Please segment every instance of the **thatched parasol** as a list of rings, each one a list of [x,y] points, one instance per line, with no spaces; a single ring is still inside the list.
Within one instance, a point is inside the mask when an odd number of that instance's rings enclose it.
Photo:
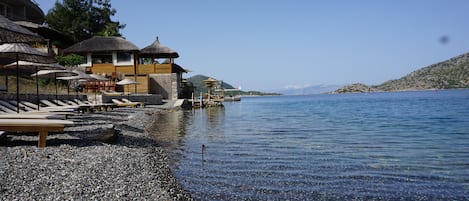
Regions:
[[[14,62],[3,66],[3,68],[7,69],[12,68],[21,68],[26,69],[35,68],[36,73],[31,76],[36,76],[36,82],[37,102],[38,107],[39,105],[39,92],[38,79],[38,75],[39,69],[45,69],[43,70],[50,69],[55,69],[60,70],[60,71],[65,69],[65,67],[56,63],[48,64],[32,62],[24,61],[17,61],[19,62]],[[38,109],[39,111],[39,106]]]
[[[121,37],[110,37],[96,36],[91,38],[75,44],[70,47],[63,50],[64,54],[75,53],[79,53],[102,52],[110,52],[114,51],[123,52],[121,51],[130,52],[138,52],[139,48],[137,46]]]
[[[134,85],[136,86],[137,84],[141,84],[140,83],[130,79],[126,78],[127,79],[124,79],[116,83],[118,85],[128,86],[129,85]],[[124,87],[124,91],[125,93],[125,89]],[[128,95],[130,92],[129,90]]]
[[[208,90],[208,100],[210,100],[211,92],[211,88],[216,85],[217,82],[218,84],[218,80],[211,78],[209,78],[205,80],[202,80],[205,86]]]
[[[158,58],[178,58],[179,56],[177,52],[173,50],[168,47],[161,45],[157,36],[156,39],[153,43],[146,47],[140,50],[140,54],[138,54],[142,57],[153,58],[153,59]]]
[[[0,16],[0,43],[4,43],[25,42],[37,42],[44,41],[44,38],[32,32],[27,29],[20,26],[11,21],[5,17],[1,15]]]
[[[56,99],[58,99],[58,88],[56,78],[58,74],[61,75],[74,75],[75,73],[71,71],[65,69],[62,65],[54,63],[55,64],[51,64],[48,66],[45,64],[42,65],[44,70],[39,70],[38,72],[36,67],[36,73],[35,73],[30,76],[35,77],[36,81],[37,100],[38,110],[40,109],[39,106],[39,91],[38,80],[38,76],[43,76],[51,74],[55,75],[54,76],[55,85],[56,91]]]
[[[19,62],[20,60],[33,62],[46,63],[52,63],[56,60],[51,57],[46,53],[44,53],[38,50],[33,48],[27,44],[23,43],[7,43],[0,45],[0,57],[5,58],[11,58],[16,60],[16,70],[17,84],[16,82],[17,93],[16,91],[17,96],[16,100],[18,104],[19,104]],[[17,107],[17,111],[19,114],[19,105]]]

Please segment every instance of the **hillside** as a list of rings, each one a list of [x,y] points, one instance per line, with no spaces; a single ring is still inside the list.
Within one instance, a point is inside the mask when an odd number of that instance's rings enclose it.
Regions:
[[[205,86],[204,85],[203,80],[205,80],[209,78],[208,76],[202,75],[196,75],[186,79],[188,82],[192,82],[198,92],[207,92],[207,90]],[[225,92],[225,95],[230,95],[234,96],[239,95],[281,95],[277,93],[267,93],[256,91],[243,91],[239,90],[241,91],[235,91]],[[226,89],[236,89],[231,84],[224,82],[223,83],[223,88]]]
[[[193,84],[197,89],[199,91],[207,92],[207,90],[204,85],[203,80],[205,80],[209,78],[208,76],[202,75],[196,75],[186,79],[188,80],[186,81],[192,82]],[[225,82],[223,82],[223,88],[226,89],[233,89],[235,88],[231,85]]]
[[[416,90],[439,89],[469,88],[469,52],[442,62],[437,63],[417,70],[401,78],[385,82],[379,85],[369,87],[373,91],[397,91]],[[345,93],[358,92],[353,90],[354,88],[351,84],[334,91],[334,93]]]

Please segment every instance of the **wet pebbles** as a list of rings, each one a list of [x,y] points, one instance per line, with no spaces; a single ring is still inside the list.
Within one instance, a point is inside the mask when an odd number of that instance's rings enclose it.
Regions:
[[[48,136],[46,148],[37,148],[37,134],[6,135],[0,139],[0,200],[191,200],[190,195],[180,188],[168,165],[168,158],[161,147],[148,137],[145,128],[155,120],[153,113],[157,112],[161,109],[149,107],[136,109],[122,108],[107,112],[98,112],[71,117],[70,120],[75,121],[75,126],[66,128],[65,133],[53,133]],[[102,128],[114,128],[113,136],[105,142],[96,138]]]

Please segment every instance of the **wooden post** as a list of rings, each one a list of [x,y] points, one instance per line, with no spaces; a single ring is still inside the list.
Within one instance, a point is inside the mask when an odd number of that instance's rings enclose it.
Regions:
[[[46,146],[46,140],[48,133],[48,132],[44,130],[40,130],[38,134],[38,147],[42,148]]]

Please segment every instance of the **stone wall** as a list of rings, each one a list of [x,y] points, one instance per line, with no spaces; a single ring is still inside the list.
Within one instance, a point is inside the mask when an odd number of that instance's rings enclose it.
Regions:
[[[173,96],[172,91],[172,75],[170,74],[150,74],[149,77],[150,84],[149,85],[149,93],[154,94],[161,94],[162,98],[164,99],[171,100]]]
[[[65,94],[60,94],[56,96],[55,94],[39,94],[39,99],[42,100],[42,99],[53,100],[57,99],[62,100],[72,100],[77,98],[81,100],[88,100],[87,95],[81,94],[78,95],[74,94],[67,95]],[[30,102],[35,103],[37,99],[37,95],[35,94],[19,94],[19,97],[20,101],[26,101]],[[16,93],[0,93],[0,99],[3,100],[16,100]]]

